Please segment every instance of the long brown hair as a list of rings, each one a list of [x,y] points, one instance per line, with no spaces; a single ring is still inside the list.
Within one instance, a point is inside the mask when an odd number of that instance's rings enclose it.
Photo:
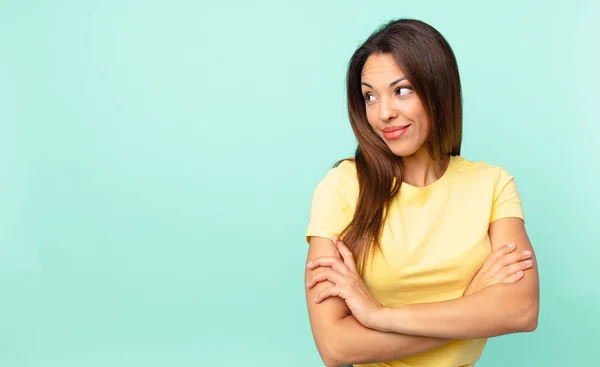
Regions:
[[[350,60],[347,75],[347,98],[349,119],[358,143],[354,158],[348,158],[355,161],[359,184],[359,196],[353,219],[340,235],[357,260],[359,273],[363,274],[367,257],[380,247],[380,238],[390,202],[399,192],[402,181],[402,159],[394,154],[371,128],[366,117],[365,102],[361,90],[361,75],[364,64],[369,56],[375,54],[388,54],[392,55],[409,80],[426,111],[430,127],[427,145],[431,159],[441,160],[451,155],[459,155],[462,137],[462,100],[461,87],[457,63],[453,51],[443,36],[433,27],[421,21],[410,19],[399,19],[385,24],[378,29],[356,50]]]

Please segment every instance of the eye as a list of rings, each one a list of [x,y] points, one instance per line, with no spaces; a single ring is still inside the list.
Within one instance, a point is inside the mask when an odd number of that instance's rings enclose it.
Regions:
[[[364,98],[366,102],[372,102],[376,99],[375,98],[371,93],[368,92],[364,94]]]
[[[411,87],[407,85],[402,85],[404,86],[401,86],[396,89],[396,94],[397,92],[400,96],[404,96],[409,94],[413,91]]]

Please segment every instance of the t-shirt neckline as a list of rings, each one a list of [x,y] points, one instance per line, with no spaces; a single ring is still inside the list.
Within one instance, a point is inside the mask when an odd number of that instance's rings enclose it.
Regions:
[[[442,184],[449,179],[453,172],[457,157],[451,155],[446,169],[442,175],[435,181],[430,184],[423,187],[415,186],[409,184],[403,181],[401,185],[400,191],[408,191],[416,193],[425,193],[429,192]]]

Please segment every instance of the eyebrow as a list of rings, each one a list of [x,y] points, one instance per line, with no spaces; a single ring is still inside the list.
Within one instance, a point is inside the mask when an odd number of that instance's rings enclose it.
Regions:
[[[390,83],[389,86],[390,88],[401,81],[406,80],[407,78],[403,76],[396,80]],[[370,85],[364,82],[361,82],[361,84],[373,89],[375,89]]]

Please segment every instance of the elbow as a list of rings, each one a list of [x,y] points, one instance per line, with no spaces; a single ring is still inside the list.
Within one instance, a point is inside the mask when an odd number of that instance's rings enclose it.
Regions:
[[[320,348],[320,355],[323,362],[327,367],[338,367],[343,366],[347,364],[342,360],[340,351],[335,346],[331,345],[327,345]]]
[[[333,352],[330,348],[330,346],[322,346],[318,348],[321,359],[326,367],[336,367],[342,365],[338,363],[337,359]]]
[[[520,311],[519,323],[517,327],[517,332],[532,332],[536,330],[538,326],[539,306],[539,301],[534,301],[529,303],[524,307]]]
[[[323,343],[318,349],[322,360],[326,367],[338,367],[351,364],[347,359],[347,354],[343,349],[343,344],[333,338],[332,338]]]
[[[532,315],[527,318],[523,325],[523,332],[532,332],[536,330],[538,325],[538,317],[537,313],[534,315]]]
[[[326,367],[339,367],[344,365],[331,357],[322,356],[322,360]]]

